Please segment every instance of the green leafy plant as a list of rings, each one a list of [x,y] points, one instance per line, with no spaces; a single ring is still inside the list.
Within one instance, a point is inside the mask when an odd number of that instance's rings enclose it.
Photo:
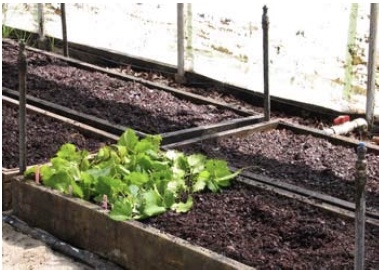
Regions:
[[[206,189],[217,192],[231,184],[231,180],[237,176],[241,171],[231,172],[224,160],[209,159],[203,155],[198,154],[188,155],[174,150],[164,151],[160,150],[161,137],[149,135],[140,140],[133,129],[127,129],[116,144],[102,147],[93,157],[87,150],[78,150],[73,144],[64,144],[51,160],[50,164],[42,165],[39,169],[41,180],[44,185],[70,195],[94,202],[101,203],[105,194],[111,209],[109,214],[112,219],[121,221],[133,219],[142,219],[161,214],[169,210],[180,212],[186,212],[190,210],[193,204],[192,194]],[[31,178],[35,176],[36,166],[25,171],[25,178]]]

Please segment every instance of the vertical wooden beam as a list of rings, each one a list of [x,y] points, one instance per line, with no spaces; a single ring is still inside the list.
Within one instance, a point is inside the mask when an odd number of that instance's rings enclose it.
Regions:
[[[64,46],[63,50],[64,52],[64,56],[67,57],[69,56],[68,51],[68,45],[67,32],[66,15],[65,4],[63,3],[61,3],[61,12],[62,30],[62,35]]]
[[[184,41],[185,37],[184,32],[184,4],[182,3],[177,3],[177,57],[178,61],[177,65],[178,71],[175,77],[176,82],[181,84],[186,82],[184,74],[185,74],[185,70],[184,67],[185,63],[184,52]]]
[[[42,50],[52,51],[51,45],[51,43],[49,39],[45,37],[45,27],[44,10],[43,3],[39,3],[37,4],[38,16],[38,44],[38,48]]]
[[[368,125],[369,131],[373,127],[374,119],[375,97],[375,92],[376,70],[376,56],[377,34],[377,26],[378,22],[377,15],[377,3],[371,3],[370,14],[370,32],[369,39],[368,60],[368,64],[367,69],[368,73],[367,80],[367,90],[366,113],[366,118]]]
[[[42,3],[38,3],[37,5],[38,13],[38,29],[39,39],[42,40],[43,40],[45,36],[44,21],[43,5]]]
[[[355,41],[356,35],[357,24],[358,10],[358,3],[351,3],[351,9],[349,19],[348,40],[345,64],[345,75],[344,84],[343,97],[348,100],[350,99],[352,90],[353,70],[353,60],[357,53],[356,44],[356,39]]]
[[[270,102],[269,83],[269,61],[268,36],[269,20],[267,14],[267,10],[268,10],[267,6],[264,6],[263,9],[262,23],[263,33],[263,55],[264,87],[264,117],[265,121],[269,121],[270,119],[271,106]]]

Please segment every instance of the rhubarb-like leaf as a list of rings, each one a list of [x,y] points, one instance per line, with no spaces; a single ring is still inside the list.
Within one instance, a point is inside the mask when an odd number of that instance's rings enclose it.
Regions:
[[[132,219],[132,210],[133,208],[131,204],[128,199],[125,198],[117,201],[113,204],[111,212],[109,214],[110,218],[111,218],[118,221],[124,221]]]
[[[125,146],[129,152],[130,151],[133,152],[136,144],[137,144],[139,140],[137,135],[136,135],[135,131],[131,129],[127,129],[120,137],[117,143],[117,144],[121,146]]]
[[[171,209],[177,212],[182,213],[188,212],[192,207],[193,203],[193,200],[191,196],[190,195],[185,203],[182,202],[173,204],[171,207]]]

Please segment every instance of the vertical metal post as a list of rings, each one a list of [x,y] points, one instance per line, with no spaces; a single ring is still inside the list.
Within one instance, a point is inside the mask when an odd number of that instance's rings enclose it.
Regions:
[[[26,110],[26,82],[27,64],[25,48],[25,43],[22,39],[19,43],[19,51],[17,65],[18,65],[19,79],[19,165],[20,173],[24,173],[26,169]]]
[[[269,22],[267,14],[267,10],[268,10],[267,6],[264,6],[263,9],[262,23],[263,33],[263,57],[264,79],[264,117],[265,121],[269,121],[270,119],[271,106],[270,102],[269,83],[269,60],[268,39],[268,34]]]
[[[365,143],[361,142],[358,147],[357,151],[358,157],[356,163],[356,197],[355,230],[355,265],[354,270],[364,270],[364,257],[365,259],[364,250],[365,228],[366,193],[367,169],[367,161],[365,156],[367,152],[367,148]]]
[[[64,45],[63,46],[64,56],[66,57],[70,56],[68,54],[68,46],[67,33],[66,16],[65,4],[63,3],[61,3],[61,12],[62,30],[62,36]]]
[[[184,56],[184,38],[185,40],[184,33],[184,4],[182,3],[177,3],[177,57],[178,61],[177,65],[178,71],[176,75],[175,74],[175,79],[177,83],[185,83],[185,77],[184,75],[185,71],[184,67],[185,63]]]
[[[368,69],[367,90],[366,113],[366,118],[368,125],[369,131],[372,128],[374,120],[375,96],[375,86],[376,64],[376,50],[377,22],[378,24],[377,15],[377,3],[371,3],[370,20],[370,28],[369,43],[368,62],[367,71]]]

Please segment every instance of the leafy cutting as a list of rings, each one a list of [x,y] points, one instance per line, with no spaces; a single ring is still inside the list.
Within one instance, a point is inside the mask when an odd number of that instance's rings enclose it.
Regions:
[[[106,194],[111,209],[109,216],[113,219],[121,221],[133,219],[142,219],[161,214],[169,210],[183,213],[189,211],[193,204],[192,193],[198,192],[208,189],[215,193],[231,184],[231,180],[238,175],[241,171],[231,172],[225,160],[210,159],[200,154],[187,155],[175,150],[164,151],[160,149],[161,139],[159,135],[148,135],[140,140],[133,129],[127,129],[121,136],[116,144],[105,146],[99,149],[95,155],[90,155],[89,151],[77,149],[73,144],[64,144],[50,161],[50,164],[42,165],[39,169],[41,181],[44,185],[79,198],[100,203]],[[25,178],[34,178],[37,166],[33,166],[25,172]]]

